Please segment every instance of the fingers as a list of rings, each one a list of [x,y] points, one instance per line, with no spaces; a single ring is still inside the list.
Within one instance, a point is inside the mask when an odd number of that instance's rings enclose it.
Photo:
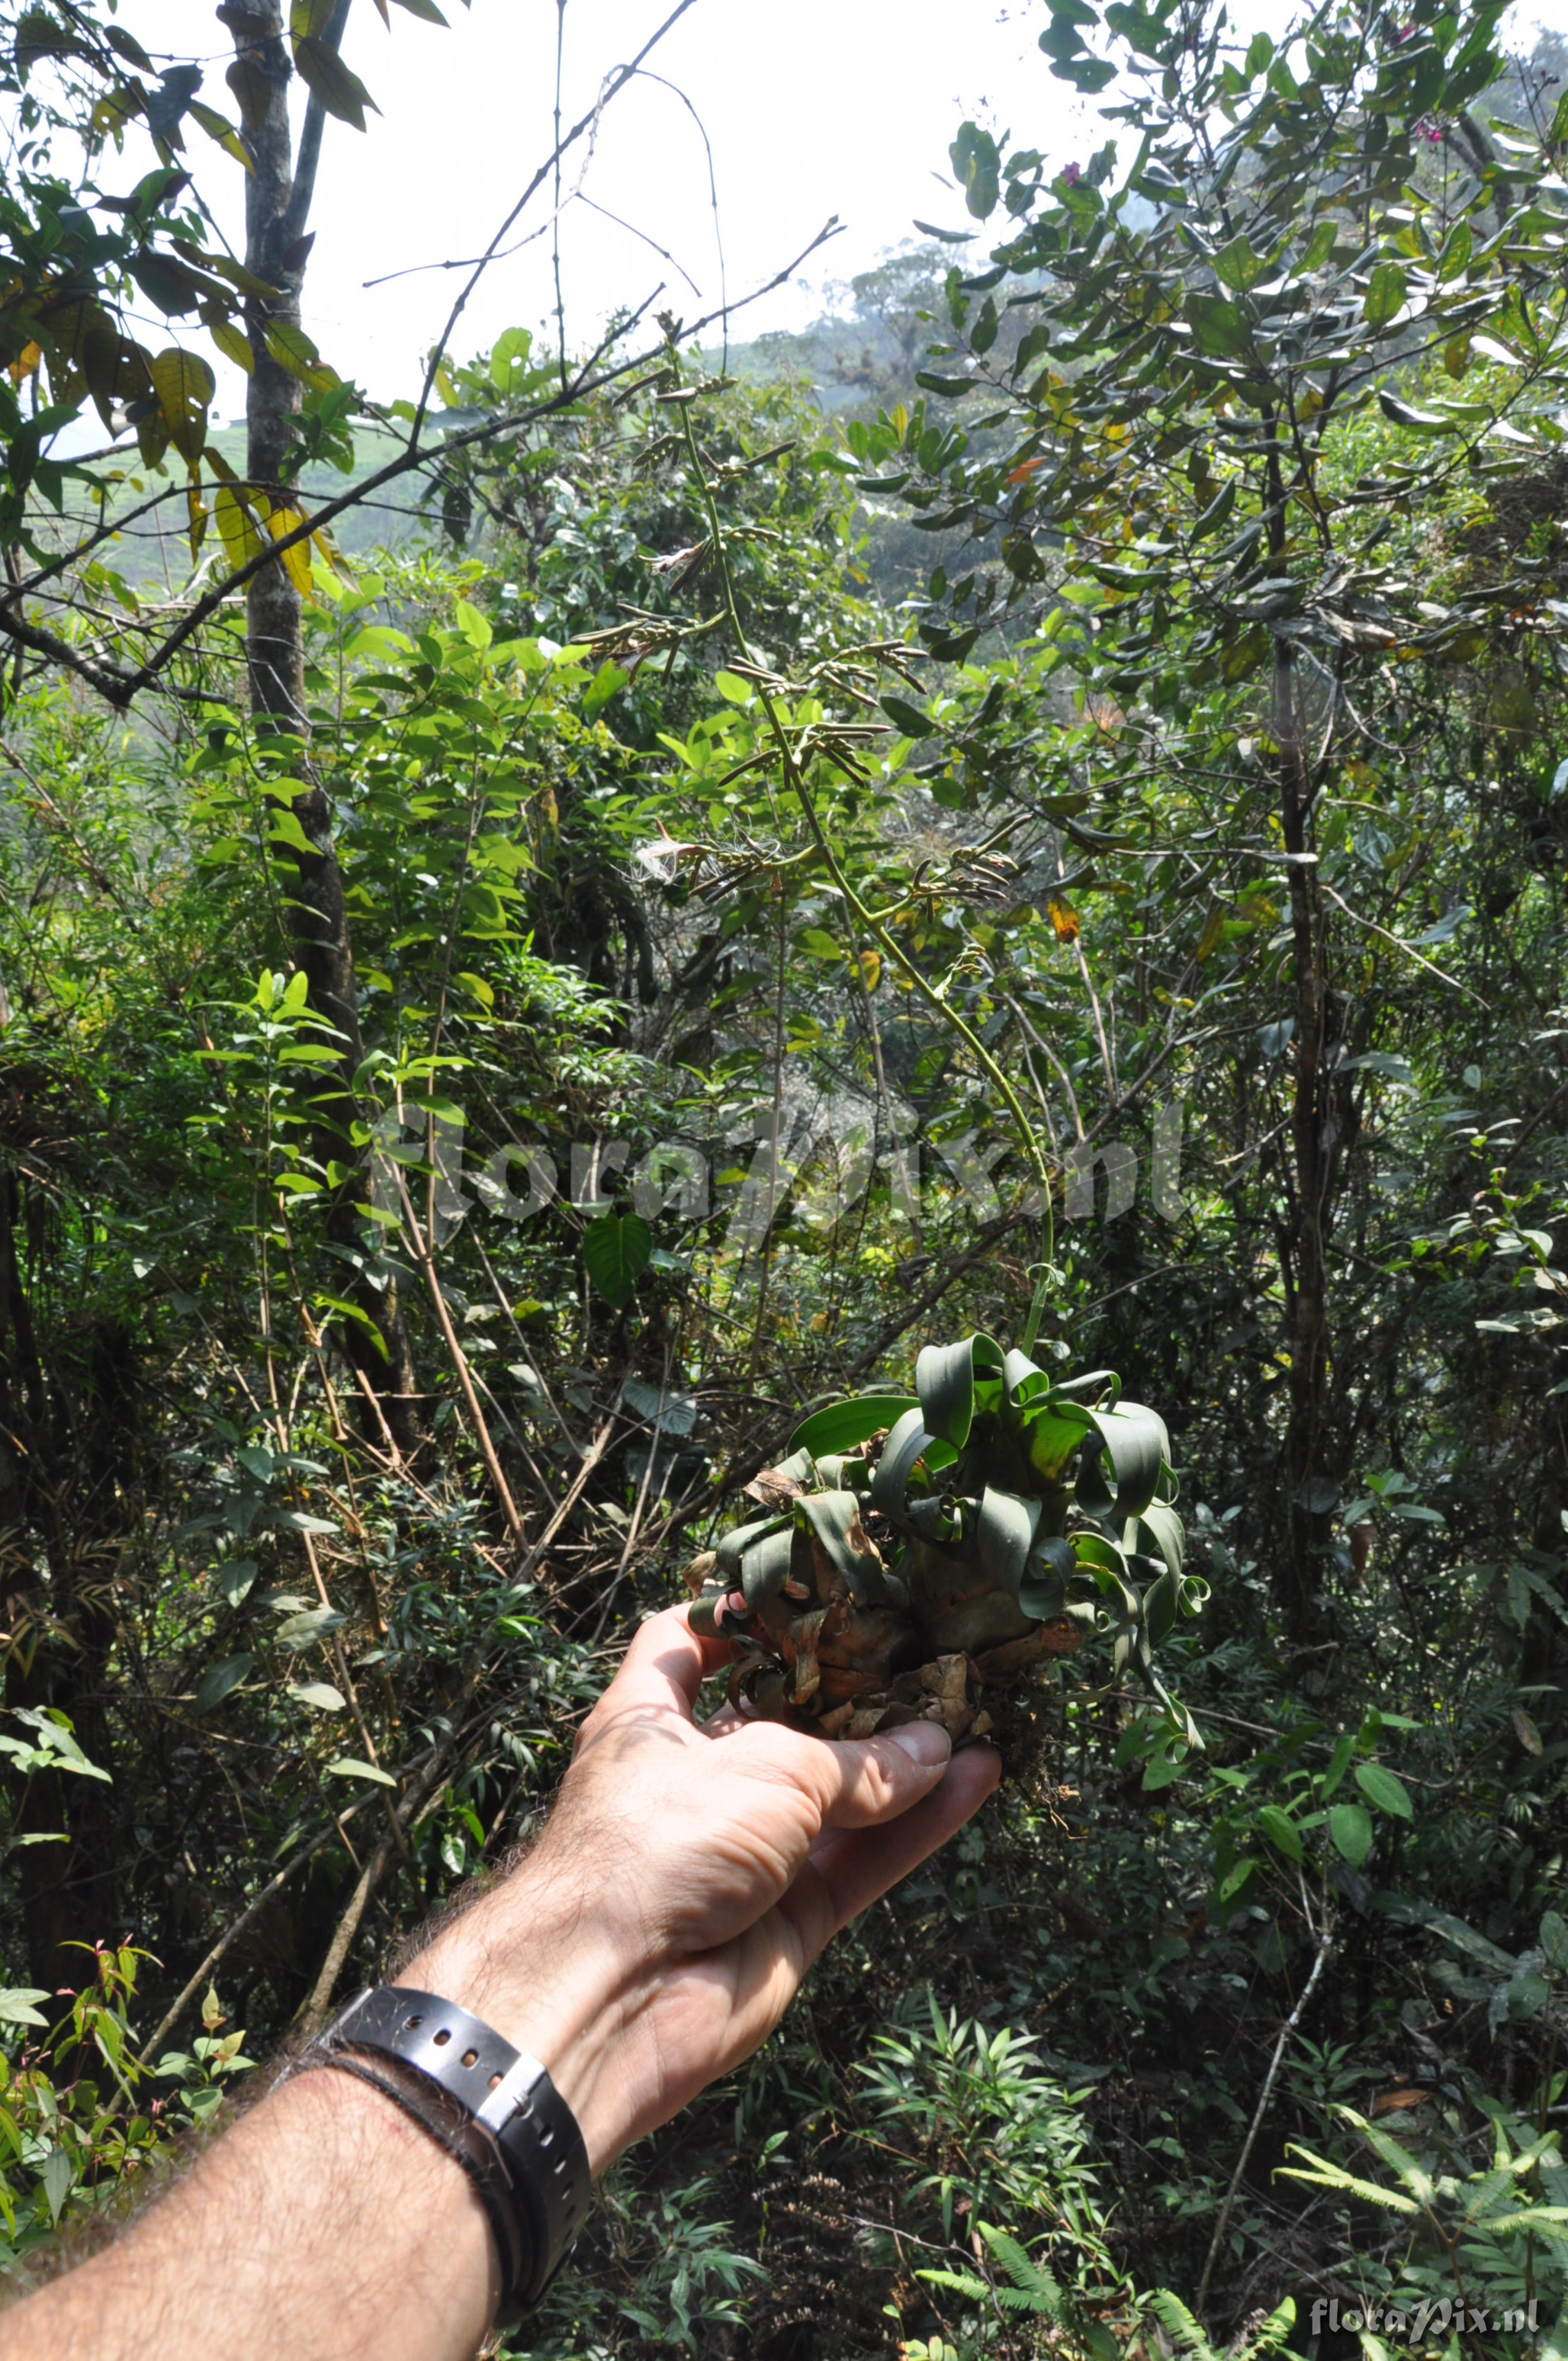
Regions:
[[[906,1812],[940,1780],[950,1758],[950,1741],[939,1724],[918,1722],[866,1740],[826,1741],[774,1725],[758,1725],[726,1741],[747,1748],[752,1757],[804,1789],[815,1800],[823,1827],[853,1828],[876,1825]]]
[[[682,1606],[652,1617],[638,1631],[615,1678],[583,1725],[578,1740],[579,1749],[609,1723],[630,1711],[674,1712],[688,1722],[703,1679],[734,1658],[734,1643],[700,1638],[689,1629],[687,1609]]]
[[[980,1745],[966,1748],[956,1756],[938,1787],[886,1826],[861,1828],[832,1828],[813,1846],[810,1862],[796,1883],[796,1890],[815,1882],[818,1892],[805,1900],[805,1910],[792,1910],[809,1961],[836,1932],[926,1860],[972,1817],[998,1784],[1002,1761],[992,1747]]]

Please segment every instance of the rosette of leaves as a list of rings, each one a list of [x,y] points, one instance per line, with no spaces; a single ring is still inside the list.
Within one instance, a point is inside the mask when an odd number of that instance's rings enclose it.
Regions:
[[[1074,1654],[1095,1633],[1108,1638],[1113,1675],[1135,1671],[1195,1744],[1198,1740],[1154,1675],[1153,1650],[1182,1612],[1197,1612],[1207,1587],[1187,1573],[1167,1428],[1154,1410],[1121,1399],[1119,1378],[1102,1370],[1062,1383],[1025,1355],[981,1334],[919,1353],[914,1399],[868,1394],[819,1410],[796,1431],[789,1456],[745,1488],[758,1511],[686,1568],[696,1629],[748,1643],[730,1680],[739,1708],[830,1736],[864,1736],[921,1717],[941,1720],[955,1740],[992,1728],[994,1699],[1045,1660]]]

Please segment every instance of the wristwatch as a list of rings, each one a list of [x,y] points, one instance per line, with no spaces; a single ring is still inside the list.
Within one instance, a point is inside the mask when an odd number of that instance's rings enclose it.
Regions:
[[[425,2130],[468,2174],[490,2220],[501,2268],[501,2321],[512,2321],[539,2303],[590,2210],[592,2191],[587,2152],[576,2120],[540,2059],[516,2049],[470,2012],[437,1996],[398,1985],[364,1991],[302,2054],[292,2072],[323,2065],[345,2071],[381,2091]]]

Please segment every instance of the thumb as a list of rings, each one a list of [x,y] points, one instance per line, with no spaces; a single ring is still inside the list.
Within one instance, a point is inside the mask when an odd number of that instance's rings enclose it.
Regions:
[[[951,1755],[951,1741],[944,1727],[932,1721],[918,1721],[864,1740],[840,1741],[817,1749],[829,1757],[829,1775],[822,1799],[824,1827],[848,1829],[873,1826],[896,1818],[928,1794],[944,1776]]]

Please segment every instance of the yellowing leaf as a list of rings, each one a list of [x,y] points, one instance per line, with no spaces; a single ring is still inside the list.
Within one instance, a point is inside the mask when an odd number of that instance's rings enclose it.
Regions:
[[[214,343],[224,355],[248,375],[253,372],[255,363],[253,348],[247,336],[231,321],[215,319],[208,323],[209,333]]]
[[[317,555],[312,572],[319,592],[334,600],[342,595],[338,583],[353,584],[356,578],[351,566],[327,532],[316,531],[312,533],[311,545]]]
[[[247,508],[236,492],[225,484],[217,490],[214,504],[214,518],[230,571],[237,572],[261,553],[261,543]]]
[[[280,322],[269,324],[263,332],[268,351],[281,368],[313,390],[328,391],[341,382],[335,371],[322,362],[313,341],[299,326]]]
[[[303,537],[280,551],[281,561],[294,588],[308,603],[314,603],[309,537]],[[302,511],[281,505],[272,508],[266,519],[267,528],[273,540],[279,542],[305,524],[307,520]]]
[[[190,545],[193,563],[198,559],[207,523],[209,511],[202,500],[197,485],[193,482],[187,487],[187,497]]]
[[[1047,914],[1058,942],[1072,942],[1079,939],[1080,933],[1080,921],[1076,909],[1066,897],[1052,895],[1047,902]]]
[[[216,379],[208,363],[198,355],[171,346],[153,357],[148,368],[170,442],[188,463],[194,463],[201,456],[207,434],[207,408],[215,390]]]
[[[874,991],[879,983],[882,971],[882,956],[876,950],[865,950],[859,954],[859,963],[862,981],[867,993]]]
[[[1224,937],[1225,917],[1223,906],[1217,905],[1210,913],[1196,948],[1195,958],[1200,964],[1213,953]]]
[[[236,128],[222,115],[202,104],[191,101],[186,111],[204,132],[248,172],[254,169],[249,156]]]

